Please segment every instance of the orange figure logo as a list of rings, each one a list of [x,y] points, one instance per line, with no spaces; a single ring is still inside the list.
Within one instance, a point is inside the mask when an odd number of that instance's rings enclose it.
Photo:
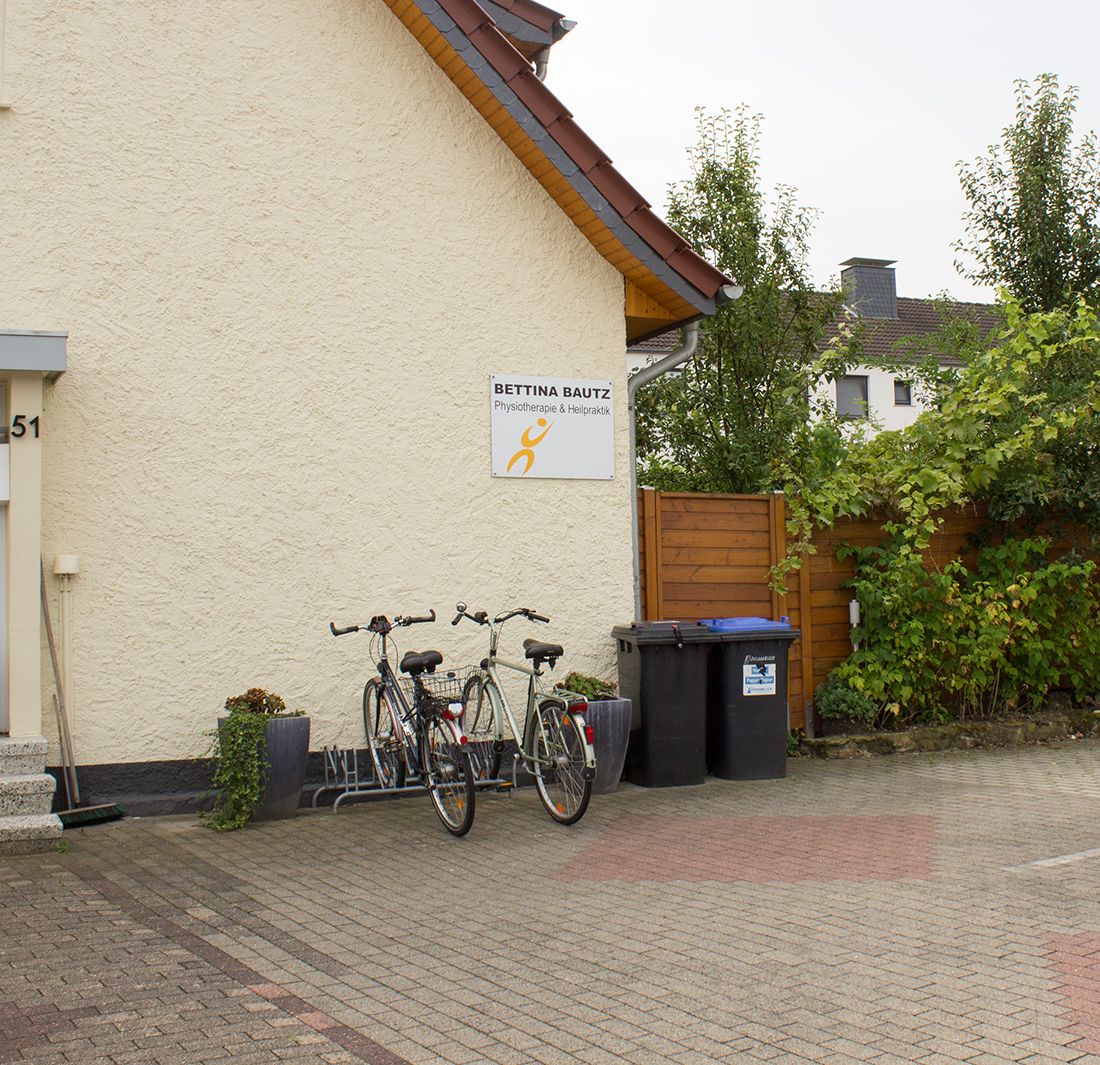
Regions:
[[[525,466],[519,476],[525,475],[533,466],[535,459],[535,453],[534,449],[549,433],[552,423],[548,424],[546,418],[538,418],[536,425],[543,430],[536,438],[531,436],[534,426],[527,427],[521,435],[521,442],[522,446],[510,459],[507,465],[506,472],[511,473],[513,468],[521,459],[525,460]]]

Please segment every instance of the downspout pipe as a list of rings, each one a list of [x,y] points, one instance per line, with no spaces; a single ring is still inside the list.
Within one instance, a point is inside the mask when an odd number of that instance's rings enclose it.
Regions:
[[[639,530],[637,468],[636,397],[642,387],[686,362],[694,355],[698,344],[699,327],[697,321],[683,328],[680,346],[655,363],[640,370],[628,379],[629,451],[632,536],[634,608],[635,621],[643,621],[639,555]]]
[[[545,82],[547,73],[551,47],[547,46],[534,55],[535,74],[539,81]]]
[[[630,438],[629,447],[634,603],[635,621],[643,621],[639,555],[639,531],[637,471],[636,398],[640,389],[657,378],[682,365],[694,355],[698,346],[699,326],[697,321],[683,327],[680,346],[655,363],[642,369],[628,379],[628,411]],[[743,287],[738,285],[726,285],[718,292],[717,304],[722,305],[740,298],[743,293]]]

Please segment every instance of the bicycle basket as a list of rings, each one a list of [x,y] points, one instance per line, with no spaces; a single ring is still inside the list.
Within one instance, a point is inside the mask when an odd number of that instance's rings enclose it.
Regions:
[[[411,705],[417,707],[421,712],[440,713],[451,704],[461,704],[464,685],[472,670],[468,668],[430,674],[425,673],[415,677],[400,677],[400,684]],[[419,702],[417,692],[418,684],[420,687]]]

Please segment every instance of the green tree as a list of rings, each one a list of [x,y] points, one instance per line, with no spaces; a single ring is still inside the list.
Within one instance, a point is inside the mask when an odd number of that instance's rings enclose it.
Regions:
[[[839,315],[843,301],[839,289],[823,293],[814,289],[807,266],[808,242],[817,212],[798,204],[794,189],[780,185],[770,203],[761,187],[759,145],[761,119],[742,108],[735,113],[697,111],[698,144],[689,151],[692,177],[670,189],[668,218],[698,252],[744,287],[744,295],[701,324],[699,351],[680,374],[660,379],[641,391],[638,404],[638,448],[641,483],[668,490],[762,493],[780,487],[783,467],[795,462],[794,450],[810,415],[810,389],[826,376],[844,371],[836,359],[823,364],[817,357],[828,327]]]
[[[839,518],[878,513],[889,518],[886,528],[913,555],[923,552],[941,523],[943,509],[970,503],[987,503],[992,519],[1007,522],[1022,521],[1036,529],[1056,522],[1083,529],[1097,541],[1100,536],[1100,311],[1081,300],[1074,307],[1028,314],[1013,300],[1003,305],[1004,324],[987,345],[973,348],[954,388],[906,429],[872,436],[851,435],[834,442],[825,460],[788,471],[786,483],[797,541],[790,549],[789,569],[814,528],[831,526]]]
[[[1032,86],[1025,79],[1016,83],[1016,121],[1002,131],[1002,145],[993,145],[972,164],[958,163],[960,180],[970,208],[964,215],[966,235],[954,248],[962,257],[955,264],[960,273],[971,280],[1006,289],[1028,311],[1045,311],[1069,304],[1078,295],[1094,301],[1100,293],[1100,165],[1095,134],[1090,132],[1074,145],[1073,123],[1079,92],[1073,85],[1060,93],[1057,75],[1043,73]]]

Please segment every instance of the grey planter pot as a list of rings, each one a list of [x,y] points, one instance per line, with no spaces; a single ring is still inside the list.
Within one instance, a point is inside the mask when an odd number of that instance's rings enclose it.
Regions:
[[[593,794],[605,794],[616,791],[623,770],[629,738],[632,712],[632,701],[624,698],[589,701],[586,720],[595,730],[596,775],[593,784]]]
[[[309,749],[310,720],[308,716],[274,717],[268,721],[266,729],[266,757],[270,767],[263,797],[253,816],[256,821],[288,818],[296,816],[306,772]],[[219,718],[219,728],[226,719]]]

